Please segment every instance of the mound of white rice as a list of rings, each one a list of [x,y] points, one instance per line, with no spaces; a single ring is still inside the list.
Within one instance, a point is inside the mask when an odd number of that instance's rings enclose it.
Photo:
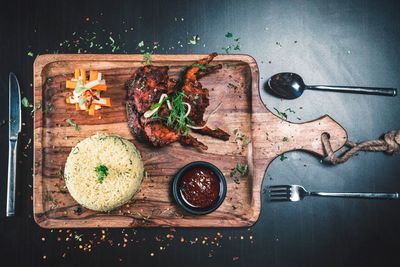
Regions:
[[[81,141],[72,149],[65,166],[64,176],[66,185],[72,197],[83,206],[89,209],[99,211],[109,211],[128,202],[139,190],[141,182],[143,178],[144,170],[143,163],[139,152],[132,143],[118,136],[102,134],[96,134]],[[103,172],[99,171],[99,168],[103,170]]]

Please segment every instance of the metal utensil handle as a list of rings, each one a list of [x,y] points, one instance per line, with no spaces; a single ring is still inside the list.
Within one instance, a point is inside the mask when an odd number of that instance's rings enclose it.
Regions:
[[[344,86],[331,86],[317,85],[313,85],[311,86],[306,86],[306,89],[315,90],[332,91],[350,93],[366,94],[375,95],[396,96],[397,94],[397,89],[395,88],[384,88],[366,87]]]
[[[349,193],[336,193],[316,192],[310,192],[309,196],[314,196],[333,197],[356,198],[378,199],[398,199],[400,198],[399,193]]]
[[[14,216],[15,212],[15,200],[16,178],[16,153],[17,141],[11,140],[10,140],[9,144],[8,165],[8,180],[7,187],[6,216],[9,217]]]

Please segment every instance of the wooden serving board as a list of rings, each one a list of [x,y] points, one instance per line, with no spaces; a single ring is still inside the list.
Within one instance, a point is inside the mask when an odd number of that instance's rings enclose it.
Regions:
[[[212,64],[223,64],[222,69],[201,79],[203,87],[210,89],[210,107],[206,110],[211,111],[222,101],[221,106],[215,114],[210,117],[208,124],[211,128],[217,126],[231,134],[230,140],[226,142],[201,135],[194,135],[210,148],[206,151],[200,151],[194,148],[184,147],[177,143],[158,149],[136,140],[128,128],[125,107],[126,90],[124,84],[137,68],[143,65],[143,55],[42,55],[37,58],[34,64],[34,82],[35,104],[42,100],[42,108],[35,113],[34,130],[34,219],[41,227],[50,228],[96,227],[241,227],[250,226],[257,221],[261,208],[261,185],[267,167],[274,158],[287,151],[301,149],[323,156],[323,148],[320,140],[322,132],[330,133],[333,150],[339,150],[347,140],[347,134],[340,125],[327,115],[313,121],[298,124],[285,121],[272,114],[260,100],[259,89],[259,71],[255,60],[247,55],[218,55]],[[65,162],[72,148],[81,140],[97,132],[114,133],[132,141],[140,150],[148,176],[143,181],[140,192],[127,204],[111,212],[96,212],[83,208],[79,211],[79,206],[65,189],[62,176]],[[173,203],[170,191],[171,180],[178,169],[190,162],[199,160],[210,162],[220,168],[226,178],[228,191],[224,202],[215,212],[202,216],[188,215]],[[99,110],[94,116],[89,116],[83,111],[75,111],[74,105],[66,105],[65,100],[68,91],[65,87],[65,81],[71,78],[76,67],[102,71],[109,89],[101,95],[112,98],[112,107]],[[152,55],[153,65],[170,66],[170,76],[177,76],[182,67],[190,64],[206,55]],[[240,185],[234,182],[229,174],[238,162],[249,165],[249,173],[240,179]],[[251,143],[243,149],[235,139],[234,129],[239,129],[251,139]],[[82,129],[77,131],[65,122],[68,118],[77,123]],[[282,141],[283,137],[288,137],[288,141]]]

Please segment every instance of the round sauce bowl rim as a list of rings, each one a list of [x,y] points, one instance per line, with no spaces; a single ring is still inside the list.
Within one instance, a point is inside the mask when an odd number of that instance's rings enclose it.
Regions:
[[[225,177],[219,168],[212,164],[208,162],[202,161],[196,161],[187,164],[181,168],[179,170],[175,175],[172,184],[172,192],[173,198],[178,205],[187,212],[193,215],[204,215],[212,212],[216,210],[223,202],[225,198],[227,190],[227,185]],[[204,167],[214,172],[219,181],[220,188],[218,196],[216,201],[209,207],[202,209],[195,208],[190,206],[184,201],[179,188],[180,181],[182,177],[185,172],[194,167]]]

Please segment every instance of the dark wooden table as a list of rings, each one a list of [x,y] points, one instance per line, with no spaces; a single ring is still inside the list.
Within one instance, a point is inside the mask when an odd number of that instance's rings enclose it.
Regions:
[[[156,53],[208,53],[214,51],[224,53],[223,47],[232,45],[231,53],[248,53],[259,63],[262,84],[272,74],[282,71],[293,71],[302,75],[308,84],[354,85],[400,87],[400,18],[396,1],[247,1],[71,1],[28,1],[16,0],[3,3],[0,12],[0,98],[1,146],[0,161],[0,266],[107,266],[120,264],[144,266],[235,266],[363,266],[398,265],[398,238],[400,234],[400,202],[339,199],[310,199],[297,203],[268,203],[263,195],[263,209],[259,221],[250,229],[125,229],[45,230],[38,227],[32,217],[32,143],[32,120],[30,108],[23,108],[23,125],[19,144],[17,217],[5,218],[7,163],[8,73],[14,71],[20,80],[22,95],[32,102],[32,66],[35,55],[47,53],[140,53],[138,45],[141,41]],[[301,184],[310,189],[332,191],[400,191],[400,156],[388,156],[381,153],[361,153],[343,165],[333,167],[321,163],[319,159],[302,152],[286,153],[287,160],[276,159],[266,173],[264,184]],[[276,98],[263,91],[263,100],[271,110],[285,111],[288,107],[296,113],[287,111],[289,121],[307,121],[328,113],[347,129],[350,140],[357,141],[376,138],[386,131],[400,128],[400,97],[396,98],[315,92],[308,91],[300,99],[289,101]],[[232,49],[237,43],[232,39],[240,37],[240,51]],[[197,34],[200,38],[197,44],[190,44],[190,39]],[[233,38],[224,37],[227,32],[232,32]]]

